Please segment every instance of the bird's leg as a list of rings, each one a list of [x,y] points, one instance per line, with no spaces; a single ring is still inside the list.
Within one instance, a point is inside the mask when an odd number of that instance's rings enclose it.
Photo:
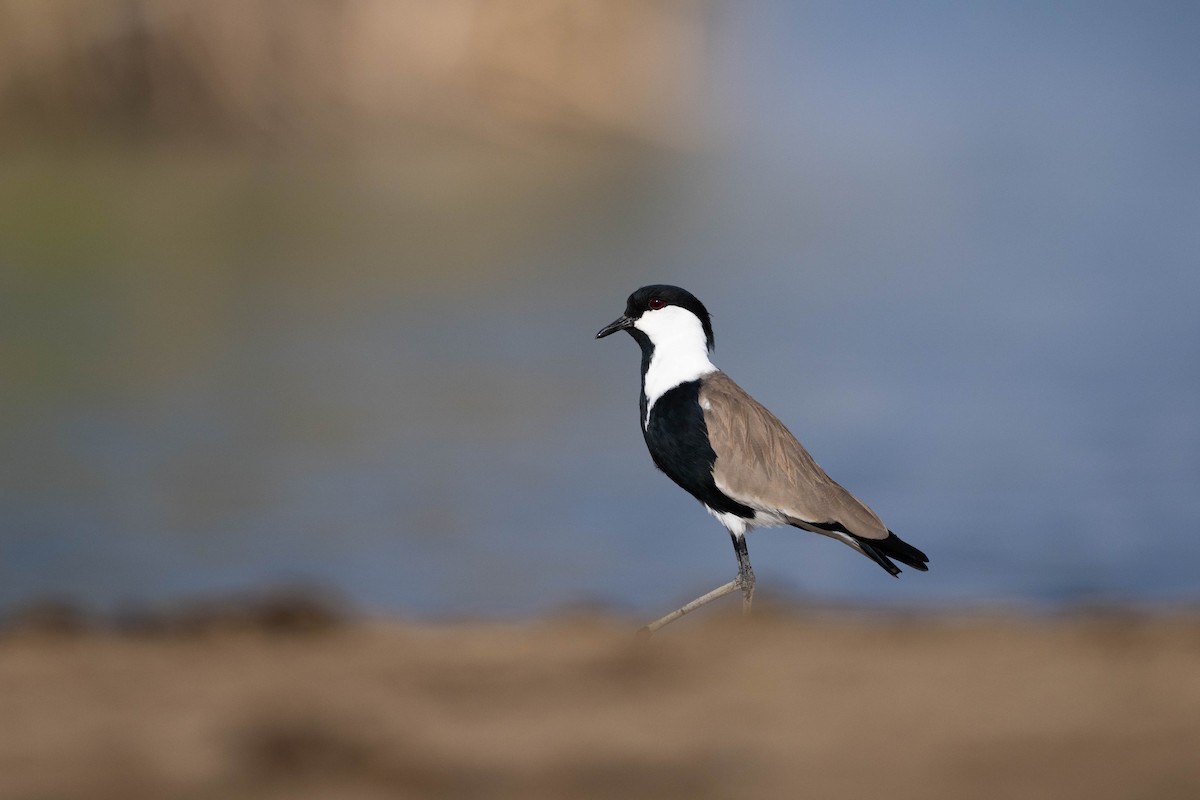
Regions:
[[[739,566],[739,571],[736,583],[743,593],[743,615],[749,615],[752,606],[755,583],[755,577],[749,560],[748,549],[744,535],[731,534]]]
[[[712,601],[720,598],[739,589],[740,585],[739,580],[734,580],[717,588],[653,622],[648,624],[639,630],[640,635],[649,635],[686,614]]]
[[[739,572],[737,578],[686,604],[682,607],[641,628],[638,634],[649,635],[686,614],[710,602],[738,590],[743,593],[743,614],[749,614],[752,604],[755,580],[754,574],[749,560],[748,551],[744,536],[732,535],[733,542],[739,565]]]

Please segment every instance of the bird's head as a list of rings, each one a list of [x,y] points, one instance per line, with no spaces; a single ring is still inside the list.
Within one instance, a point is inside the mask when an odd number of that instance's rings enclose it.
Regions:
[[[679,287],[670,285],[649,285],[638,289],[629,296],[624,314],[595,334],[598,340],[620,330],[628,331],[643,347],[657,348],[666,345],[693,345],[709,352],[714,348],[714,337],[709,313],[703,304],[691,293]]]

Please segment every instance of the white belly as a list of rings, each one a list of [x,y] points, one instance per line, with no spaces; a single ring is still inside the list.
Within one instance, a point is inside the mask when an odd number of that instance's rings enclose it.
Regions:
[[[719,512],[705,505],[706,510],[712,515],[732,534],[739,537],[744,535],[755,528],[777,526],[787,524],[786,520],[776,513],[756,510],[753,518],[745,518],[729,512]]]

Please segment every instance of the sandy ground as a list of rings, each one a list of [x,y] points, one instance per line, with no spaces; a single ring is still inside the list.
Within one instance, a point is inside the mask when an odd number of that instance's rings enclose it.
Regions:
[[[648,642],[633,639],[630,621],[598,615],[499,625],[373,623],[142,625],[102,631],[67,625],[10,626],[0,639],[0,798],[402,798],[406,797],[645,798],[1191,798],[1200,797],[1200,615],[1094,615],[1054,618],[874,616],[847,612],[767,612],[749,620],[706,611],[670,627]]]

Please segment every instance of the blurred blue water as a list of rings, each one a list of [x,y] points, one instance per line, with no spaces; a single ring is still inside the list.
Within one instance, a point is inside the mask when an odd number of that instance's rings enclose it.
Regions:
[[[1047,605],[1085,601],[1195,602],[1200,596],[1193,565],[1200,557],[1200,209],[1200,12],[1185,4],[973,6],[767,3],[725,11],[715,36],[708,120],[723,144],[691,159],[646,198],[616,198],[590,221],[588,236],[534,256],[505,287],[484,292],[350,293],[351,303],[231,307],[232,325],[219,351],[164,388],[58,403],[9,423],[0,493],[0,609],[49,593],[110,606],[291,581],[332,586],[365,608],[413,614],[509,615],[595,601],[652,613],[730,578],[736,565],[724,530],[650,465],[636,425],[638,351],[623,337],[594,342],[593,333],[622,310],[626,293],[646,282],[678,282],[706,301],[716,320],[716,362],[786,421],[828,471],[931,557],[931,572],[892,580],[868,561],[826,539],[788,530],[757,531],[749,541],[761,588],[825,600],[908,606]]]

